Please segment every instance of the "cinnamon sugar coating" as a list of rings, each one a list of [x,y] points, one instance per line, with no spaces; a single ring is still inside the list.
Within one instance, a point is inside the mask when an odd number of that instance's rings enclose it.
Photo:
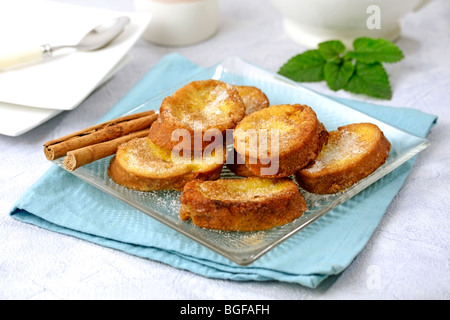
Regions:
[[[255,112],[266,108],[270,106],[269,100],[265,93],[260,89],[256,87],[252,86],[239,85],[235,85],[235,87],[238,91],[244,103],[245,107],[245,111],[246,115],[250,114]]]
[[[313,163],[327,139],[328,134],[324,126],[318,119],[313,109],[305,105],[296,104],[294,105],[275,105],[246,116],[236,127],[234,134],[234,146],[236,150],[245,160],[245,165],[254,175],[275,178],[291,176],[297,171]],[[278,168],[276,172],[270,173],[271,165]],[[251,137],[256,132],[256,138]],[[266,141],[264,146],[260,141]],[[260,136],[265,132],[266,137]]]
[[[145,137],[132,140],[120,146],[116,154],[111,160],[108,170],[108,174],[112,180],[119,184],[128,188],[140,191],[169,190],[176,190],[181,191],[186,183],[194,179],[199,179],[203,180],[212,179],[217,179],[220,175],[226,156],[218,154],[211,157],[204,157],[200,159],[188,158],[190,159],[172,159],[170,150],[163,149],[157,146],[149,138]]]
[[[204,136],[205,132],[210,129],[214,129],[225,135],[226,129],[233,129],[236,125],[245,115],[245,106],[236,88],[233,86],[218,80],[211,80],[206,80],[194,81],[177,90],[174,94],[164,99],[161,105],[158,118],[151,127],[149,137],[154,143],[163,148],[170,149],[177,148],[187,150],[204,149],[211,143]],[[184,129],[189,133],[190,139],[186,141],[172,139],[172,133],[178,129]],[[194,144],[194,133],[200,134],[201,143],[198,146]]]
[[[369,123],[357,123],[339,127],[338,130],[329,132],[328,144],[324,147],[313,165],[296,173],[296,180],[301,187],[310,192],[320,194],[330,194],[343,191],[366,177],[372,173],[385,163],[389,155],[391,145],[380,129],[376,125]]]
[[[194,224],[200,227],[211,229],[231,231],[256,231],[265,230],[289,223],[300,217],[306,209],[306,202],[295,183],[289,179],[268,179],[256,177],[241,179],[221,179],[214,181],[205,181],[195,180],[186,184],[180,197],[181,206],[180,213],[180,219],[185,220],[191,219]]]

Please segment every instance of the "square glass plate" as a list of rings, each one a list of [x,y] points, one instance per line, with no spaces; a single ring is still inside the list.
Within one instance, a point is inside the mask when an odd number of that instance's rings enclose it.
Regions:
[[[304,228],[328,212],[354,196],[393,170],[424,149],[429,145],[428,140],[415,136],[314,92],[279,76],[247,63],[238,58],[230,58],[215,66],[205,70],[127,113],[135,113],[147,110],[158,110],[163,99],[191,81],[214,78],[234,85],[251,85],[260,88],[269,98],[271,105],[300,103],[308,105],[314,109],[319,119],[329,131],[335,130],[342,125],[361,122],[370,122],[378,125],[392,145],[391,151],[387,162],[370,176],[341,193],[330,195],[315,195],[300,190],[307,201],[308,209],[300,218],[291,223],[265,231],[251,232],[228,232],[212,230],[197,227],[190,222],[182,221],[178,217],[180,206],[179,200],[180,192],[172,191],[139,192],[125,188],[113,182],[107,174],[110,157],[95,162],[77,169],[72,174],[136,208],[155,219],[240,265],[248,265],[279,244]],[[236,177],[224,166],[222,177],[227,178]],[[63,159],[59,159],[54,162],[64,169]]]

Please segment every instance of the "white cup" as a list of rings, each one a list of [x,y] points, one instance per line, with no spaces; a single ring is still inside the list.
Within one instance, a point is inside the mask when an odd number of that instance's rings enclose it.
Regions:
[[[200,42],[209,38],[217,32],[219,19],[218,0],[134,0],[135,10],[150,13],[152,17],[148,27],[143,34],[143,38],[150,42],[160,45],[171,46],[184,46]]]
[[[340,40],[350,46],[354,39],[360,37],[384,38],[394,42],[401,34],[401,22],[403,17],[410,12],[416,11],[432,0],[372,0],[368,1],[362,0],[271,0],[274,6],[279,10],[283,17],[284,30],[291,39],[307,48],[315,48],[318,43],[329,40]]]

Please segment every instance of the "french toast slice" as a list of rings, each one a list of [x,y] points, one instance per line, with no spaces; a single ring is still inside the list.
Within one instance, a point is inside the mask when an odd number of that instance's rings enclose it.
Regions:
[[[244,158],[246,167],[255,175],[273,178],[286,177],[292,175],[297,171],[313,163],[326,141],[329,133],[318,119],[316,113],[309,106],[298,104],[294,105],[274,105],[246,116],[236,127],[233,134],[234,140],[234,147],[237,153]]]
[[[186,183],[194,179],[206,180],[219,178],[226,156],[223,152],[212,153],[201,157],[181,157],[183,156],[172,157],[172,152],[156,145],[147,137],[132,140],[119,146],[115,156],[111,160],[108,170],[108,174],[112,180],[121,185],[128,188],[140,191],[169,190],[174,190],[181,191]]]
[[[308,192],[320,194],[331,194],[341,192],[369,175],[385,163],[389,155],[391,144],[377,125],[369,123],[356,123],[339,127],[337,130],[329,132],[328,144],[323,148],[313,165],[296,173],[296,180],[300,186]]]
[[[255,112],[266,108],[270,106],[269,100],[266,94],[262,90],[258,88],[253,86],[239,85],[235,85],[243,101],[246,108],[246,115],[248,115]],[[226,165],[228,169],[237,175],[245,177],[255,176],[246,166],[241,156],[237,154],[236,150],[234,148],[231,150],[229,150],[229,159],[227,159]]]
[[[238,92],[242,99],[245,106],[245,114],[247,115],[266,108],[269,107],[270,103],[268,98],[266,94],[260,89],[254,86],[242,85],[235,85],[235,87],[238,91]]]
[[[240,179],[221,179],[213,181],[206,181],[194,180],[186,184],[180,197],[181,206],[179,215],[181,220],[191,220],[197,226],[210,229],[229,231],[260,231],[280,226],[293,221],[303,215],[306,208],[306,203],[297,186],[292,180],[287,178],[279,179],[272,179],[255,177]]]
[[[149,138],[157,145],[165,149],[204,150],[211,142],[209,138],[205,138],[205,132],[211,129],[217,130],[222,136],[223,141],[227,129],[233,129],[236,125],[245,115],[245,106],[239,93],[235,87],[224,82],[211,79],[207,80],[193,81],[179,89],[172,95],[164,99],[160,107],[158,119],[152,124],[149,134]],[[177,129],[188,134],[188,137],[184,136],[178,136],[172,139],[172,135]],[[194,144],[196,136],[199,142]]]

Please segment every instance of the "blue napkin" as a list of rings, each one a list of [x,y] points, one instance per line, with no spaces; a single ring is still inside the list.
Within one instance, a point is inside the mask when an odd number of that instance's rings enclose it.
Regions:
[[[363,248],[382,218],[386,209],[403,184],[414,162],[412,159],[369,187],[370,198],[360,194],[340,206],[272,250],[250,265],[242,266],[236,264],[193,241],[135,209],[84,182],[57,166],[51,168],[22,196],[11,210],[10,215],[15,219],[61,233],[74,236],[103,246],[117,249],[138,256],[154,260],[207,277],[240,281],[264,281],[273,280],[295,283],[314,288],[329,276],[338,274],[346,268]],[[203,69],[175,52],[166,56],[155,66],[148,73],[101,121],[115,118]],[[425,137],[437,121],[437,117],[413,109],[388,107],[349,100],[338,99],[343,103],[418,136]]]

